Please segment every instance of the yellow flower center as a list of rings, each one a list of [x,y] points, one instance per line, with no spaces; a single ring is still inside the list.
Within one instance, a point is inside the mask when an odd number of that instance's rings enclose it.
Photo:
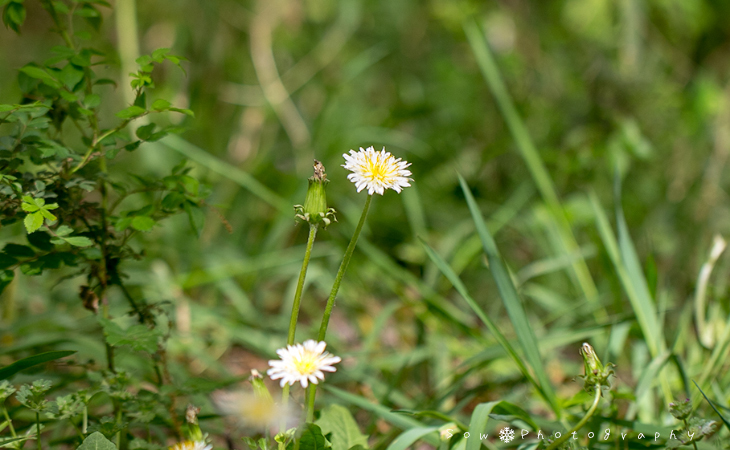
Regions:
[[[381,182],[385,181],[386,178],[392,175],[390,170],[382,163],[378,163],[372,159],[368,159],[368,168],[369,174],[372,180],[377,180]]]
[[[294,362],[295,369],[299,372],[300,375],[309,375],[313,373],[317,367],[315,355],[311,355],[305,354],[301,359]]]

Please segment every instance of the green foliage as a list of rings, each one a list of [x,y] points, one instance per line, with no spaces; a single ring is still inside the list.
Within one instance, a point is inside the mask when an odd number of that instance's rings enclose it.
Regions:
[[[328,205],[337,208],[339,223],[317,237],[303,294],[298,338],[311,338],[361,204],[339,165],[347,149],[376,144],[413,163],[413,188],[375,198],[339,296],[328,336],[328,347],[344,362],[318,392],[320,433],[335,446],[334,432],[321,423],[334,400],[350,408],[371,449],[428,445],[455,450],[482,447],[477,438],[460,435],[484,422],[493,445],[497,426],[562,431],[582,420],[591,397],[582,391],[580,345],[590,341],[598,359],[617,363],[615,380],[578,436],[611,428],[610,442],[581,439],[572,448],[665,446],[672,398],[690,398],[692,415],[720,420],[729,401],[728,253],[710,254],[712,238],[729,234],[727,197],[728,46],[726,2],[566,0],[557,2],[394,1],[212,2],[136,1],[137,17],[99,1],[0,1],[5,28],[0,31],[0,216],[1,366],[51,351],[75,349],[79,355],[61,364],[35,365],[15,374],[13,389],[40,377],[54,381],[43,416],[42,446],[75,448],[96,429],[121,448],[162,448],[181,432],[186,404],[201,406],[200,423],[216,449],[239,443],[244,434],[259,448],[278,448],[261,430],[234,426],[210,403],[209,392],[243,382],[252,367],[262,372],[285,341],[291,300],[308,227],[294,225],[290,205],[302,201],[313,156],[329,167]],[[32,413],[10,396],[0,446],[36,439]],[[729,426],[697,442],[698,450],[727,442]],[[709,434],[708,419],[677,424]],[[307,400],[293,387],[290,404],[296,411]],[[659,444],[637,437],[663,431]],[[446,425],[455,435],[449,440],[437,435]],[[523,442],[528,449],[538,445],[533,433]],[[704,402],[691,379],[714,401]]]
[[[366,436],[361,433],[355,421],[349,411],[345,407],[335,404],[330,404],[322,410],[319,418],[315,423],[320,429],[322,434],[327,436],[333,450],[347,450],[355,446],[359,446],[365,449],[369,448]]]
[[[83,443],[76,450],[116,450],[117,448],[113,443],[106,438],[103,434],[98,432],[94,432],[84,439]]]

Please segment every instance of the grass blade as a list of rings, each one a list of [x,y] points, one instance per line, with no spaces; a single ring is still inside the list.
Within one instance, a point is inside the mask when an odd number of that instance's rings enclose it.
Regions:
[[[257,180],[251,175],[226,162],[221,160],[213,155],[175,135],[170,134],[158,142],[213,171],[233,181],[259,198],[284,213],[291,214],[292,207],[291,204]]]
[[[552,408],[554,406],[553,401],[546,393],[541,385],[532,375],[520,357],[512,346],[497,327],[477,303],[470,294],[463,283],[453,270],[432,248],[422,241],[422,243],[429,257],[464,299],[477,316],[486,326],[502,347],[514,361],[528,381],[533,384],[540,394]]]
[[[395,426],[405,430],[416,428],[425,428],[424,424],[410,417],[392,412],[389,408],[379,404],[373,403],[362,397],[323,383],[322,388],[331,393],[342,400],[368,411],[378,416],[387,422]],[[440,441],[438,437],[427,434],[421,438],[430,444],[437,446]]]
[[[472,21],[466,21],[463,26],[466,35],[475,57],[478,65],[516,143],[519,151],[543,199],[547,205],[558,227],[558,232],[563,252],[569,254],[574,254],[579,251],[579,247],[575,240],[553,183],[531,138],[528,130],[514,105],[483,35],[477,24]],[[598,303],[598,292],[584,259],[573,261],[572,269],[579,287],[583,292],[589,302]],[[596,319],[605,318],[606,312],[602,310],[597,314]]]
[[[70,355],[76,353],[76,351],[52,351],[50,352],[46,352],[22,359],[0,369],[0,380],[5,380],[11,377],[17,373],[28,368],[62,358]]]
[[[399,435],[387,448],[386,450],[406,450],[417,441],[425,436],[438,431],[438,427],[421,427],[417,428],[412,428]]]
[[[696,382],[693,379],[693,382],[700,392],[705,399],[710,405],[715,412],[720,418],[728,429],[729,431],[730,429],[730,424],[714,405],[712,401],[708,398]]]
[[[653,357],[657,357],[663,347],[659,342],[659,323],[653,305],[649,297],[641,294],[628,271],[621,254],[619,246],[606,216],[595,193],[591,191],[588,196],[593,208],[597,227],[607,253],[613,264],[622,285],[630,302],[649,349]]]
[[[477,405],[472,414],[469,429],[472,435],[470,439],[467,439],[465,450],[480,450],[482,442],[481,439],[477,439],[477,435],[481,438],[481,432],[485,430],[491,411],[501,401],[494,401]]]
[[[544,369],[535,335],[529,322],[521,300],[494,241],[488,229],[476,202],[465,180],[459,175],[460,182],[485,253],[489,262],[489,268],[497,285],[502,300],[526,358],[532,368],[549,404],[555,413],[560,417],[560,410],[552,386]]]

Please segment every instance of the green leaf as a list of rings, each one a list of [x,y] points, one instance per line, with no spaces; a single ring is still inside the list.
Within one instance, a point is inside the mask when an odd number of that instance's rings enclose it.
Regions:
[[[78,450],[115,450],[118,448],[101,433],[97,431],[89,435],[77,449]]]
[[[12,282],[14,278],[15,272],[11,270],[3,270],[1,271],[0,272],[0,293],[2,293],[5,288]]]
[[[44,219],[42,214],[39,210],[39,212],[31,213],[26,216],[24,220],[24,224],[26,229],[28,233],[32,233],[38,230],[43,224]]]
[[[0,380],[5,380],[11,377],[17,373],[28,368],[62,358],[70,355],[76,353],[76,351],[52,351],[43,353],[22,359],[0,369]]]
[[[3,13],[3,21],[5,25],[12,29],[17,33],[19,32],[21,26],[24,24],[26,16],[26,11],[22,3],[12,2],[5,6]]]
[[[200,234],[201,231],[204,224],[205,216],[201,208],[186,201],[184,204],[184,208],[188,216],[190,224],[192,228],[196,234]]]
[[[39,67],[33,66],[26,66],[19,69],[19,70],[32,78],[37,79],[49,86],[57,89],[61,87],[61,84],[51,76],[48,72],[43,69]]]
[[[15,244],[10,243],[5,246],[2,251],[4,253],[13,257],[27,258],[35,256],[35,253],[31,248],[27,246]]]
[[[127,108],[118,112],[116,116],[122,119],[128,119],[139,116],[147,112],[145,109],[138,106],[131,106]]]
[[[73,231],[73,229],[65,225],[61,225],[55,230],[55,234],[59,237],[62,237],[70,235]]]
[[[149,231],[153,228],[156,223],[155,220],[148,216],[137,216],[132,219],[131,226],[136,230],[145,232]]]
[[[429,435],[432,433],[438,433],[439,427],[418,427],[416,428],[412,428],[402,433],[394,439],[392,443],[388,446],[386,450],[405,450],[412,446],[417,441],[425,436]]]
[[[169,110],[172,111],[184,114],[194,118],[195,116],[194,112],[193,111],[189,109],[181,108],[170,107]]]
[[[72,237],[68,237],[63,239],[69,244],[73,246],[80,247],[88,247],[93,245],[93,241],[86,237],[80,236],[76,236]]]
[[[171,104],[169,101],[162,99],[158,99],[153,102],[152,107],[155,111],[164,111],[170,108]]]
[[[41,208],[37,214],[40,213],[44,218],[52,222],[57,220],[57,217],[48,211],[47,208]]]
[[[331,434],[330,440],[333,450],[347,450],[354,446],[359,445],[368,448],[367,437],[361,433],[354,419],[347,408],[333,403],[322,410],[320,418],[314,423],[320,427],[323,434],[327,435]]]
[[[16,438],[10,437],[0,439],[0,448],[18,448],[17,443],[26,441],[32,438],[32,436],[25,436]]]
[[[134,325],[125,330],[113,321],[99,317],[99,320],[102,325],[106,338],[108,344],[112,346],[129,346],[135,350],[140,351],[145,351],[149,353],[154,353],[157,351],[158,339],[160,332],[155,329],[150,329],[144,325]]]
[[[305,423],[299,443],[299,450],[325,450],[325,439],[319,426],[311,423]]]
[[[98,106],[101,102],[101,97],[97,94],[88,94],[84,99],[84,104],[85,104],[87,108],[94,108]]]
[[[153,133],[156,126],[156,124],[152,123],[145,125],[138,128],[136,132],[137,137],[142,140],[148,140]]]

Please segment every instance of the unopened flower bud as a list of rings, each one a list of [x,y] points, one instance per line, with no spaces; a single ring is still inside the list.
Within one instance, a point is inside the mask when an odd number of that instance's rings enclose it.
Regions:
[[[583,343],[581,350],[581,355],[583,356],[585,367],[585,375],[594,374],[598,374],[602,369],[602,365],[593,348],[589,343]]]
[[[324,166],[318,160],[314,160],[314,172],[313,176],[309,178],[309,184],[304,205],[295,205],[294,207],[297,218],[313,225],[323,223],[326,228],[332,221],[336,221],[335,214],[335,210],[327,207],[325,187],[329,180],[327,179]]]
[[[613,365],[612,363],[608,363],[604,366],[596,354],[592,346],[587,343],[583,343],[580,352],[584,360],[584,368],[585,372],[583,377],[584,381],[584,386],[586,390],[591,391],[598,387],[611,387],[609,380],[610,376],[614,375]]]

